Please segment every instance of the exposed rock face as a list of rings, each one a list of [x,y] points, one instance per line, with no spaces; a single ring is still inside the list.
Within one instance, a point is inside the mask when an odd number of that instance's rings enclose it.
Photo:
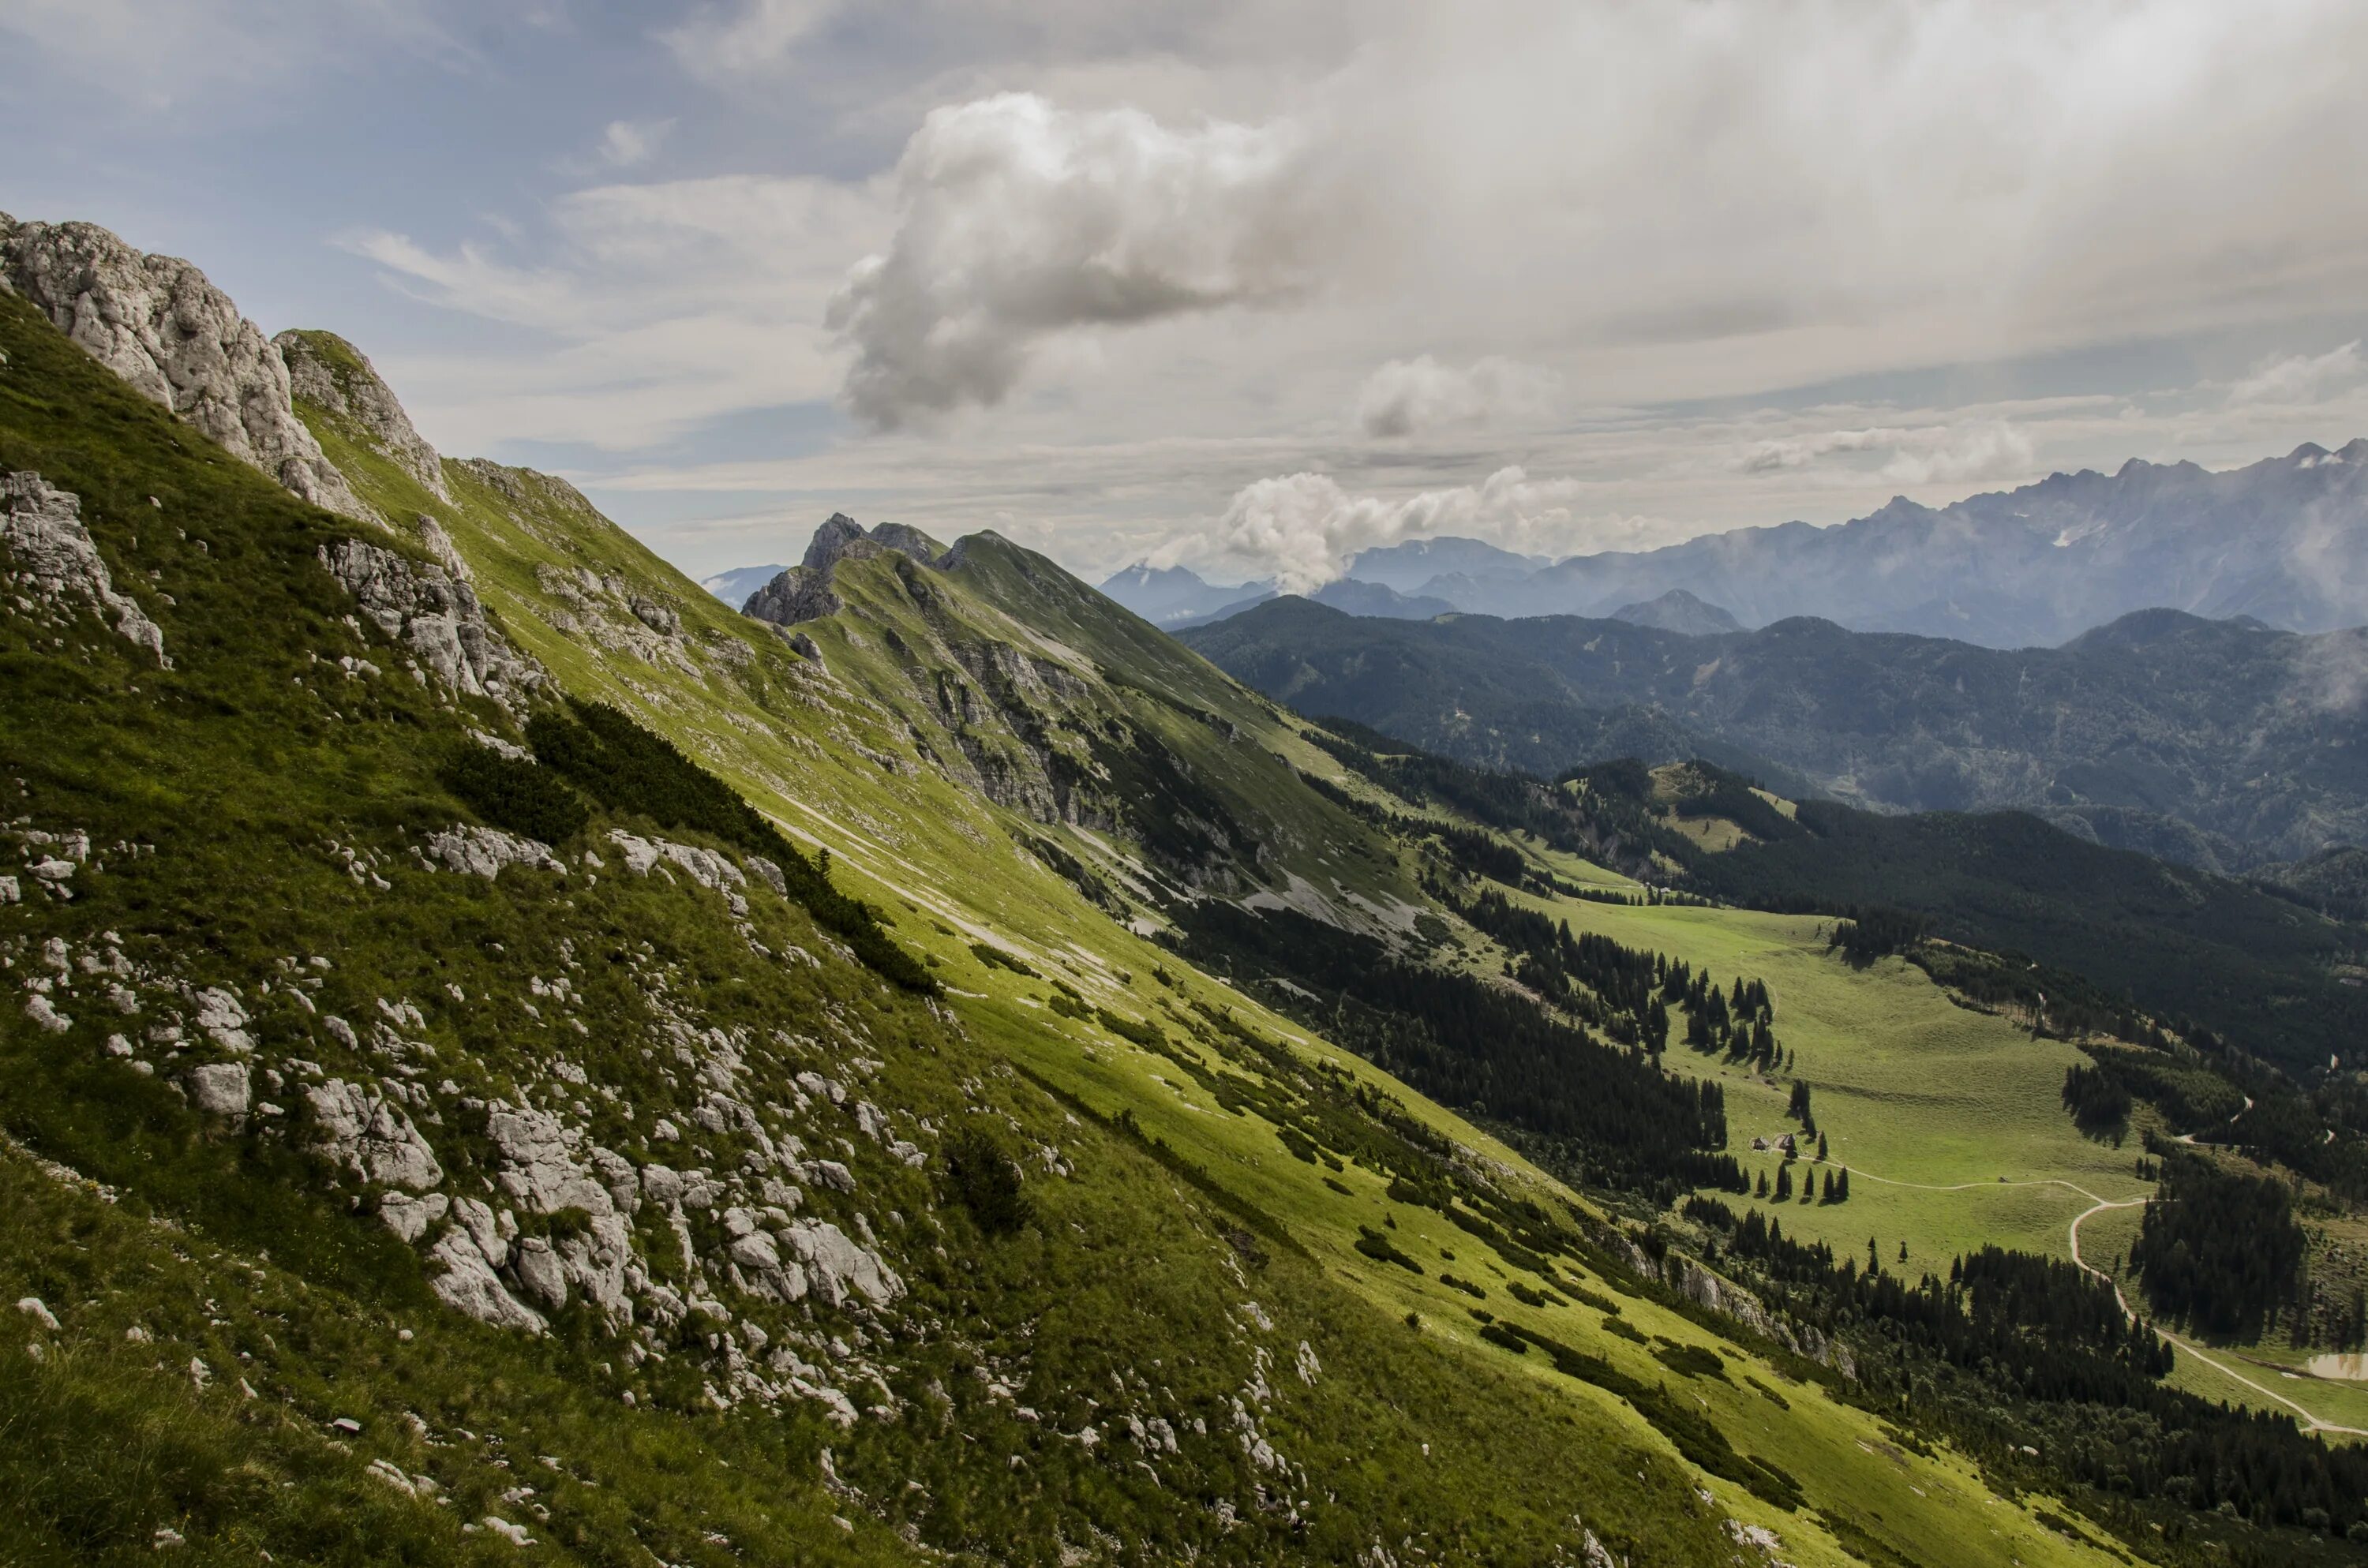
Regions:
[[[788,569],[748,597],[742,609],[745,615],[780,626],[788,626],[837,614],[843,603],[829,588],[827,576],[801,566]]]
[[[324,331],[289,330],[271,339],[288,367],[293,396],[358,426],[376,449],[439,499],[451,500],[443,474],[441,458],[414,427],[403,407],[364,355],[341,337]]]
[[[306,1089],[319,1145],[365,1181],[422,1192],[439,1185],[443,1172],[432,1150],[404,1112],[370,1087],[336,1079]]]
[[[13,566],[3,580],[30,599],[51,605],[69,599],[86,601],[105,619],[112,619],[120,634],[151,653],[161,665],[169,667],[161,631],[130,597],[116,591],[108,567],[81,517],[78,496],[47,484],[37,472],[0,472],[0,540]]]
[[[850,1288],[875,1304],[886,1304],[905,1293],[902,1279],[876,1255],[859,1244],[828,1221],[799,1220],[784,1231],[781,1238],[801,1261],[815,1294],[826,1304],[836,1306],[847,1300]]]
[[[411,651],[424,667],[446,685],[465,694],[487,696],[507,707],[541,684],[545,677],[539,665],[517,653],[489,623],[472,588],[436,565],[416,565],[400,554],[358,540],[344,540],[320,549],[321,562],[355,596],[366,615]]]
[[[609,840],[619,848],[628,870],[637,875],[648,875],[662,858],[678,867],[702,886],[725,894],[727,899],[739,900],[736,890],[746,885],[746,874],[730,859],[712,850],[661,839],[648,840],[620,830],[610,830]],[[778,890],[780,871],[767,861]],[[745,913],[745,903],[739,903],[734,913]]]
[[[463,1224],[449,1228],[429,1254],[431,1261],[443,1265],[443,1272],[431,1281],[431,1290],[450,1307],[490,1324],[540,1335],[547,1325],[544,1317],[509,1294],[476,1234]],[[495,1240],[494,1249],[507,1261],[507,1244]],[[463,1199],[458,1207],[468,1208],[473,1200]]]
[[[462,824],[431,835],[427,842],[425,853],[451,871],[494,879],[508,865],[525,865],[564,873],[566,867],[541,842],[490,827]]]
[[[358,520],[375,521],[293,412],[289,372],[278,348],[191,265],[176,258],[142,254],[96,224],[23,222],[0,213],[0,281],[45,312],[55,325],[132,387],[168,408],[208,437],[310,503]]]
[[[826,573],[840,560],[850,556],[860,559],[878,553],[878,550],[868,542],[860,526],[844,514],[835,514],[815,530],[801,563],[808,572]]]
[[[947,548],[919,528],[902,524],[882,523],[871,529],[870,537],[882,547],[902,551],[921,564],[934,566],[940,563],[948,552]]]
[[[815,530],[800,565],[784,571],[746,599],[742,613],[778,626],[789,626],[835,614],[843,603],[830,588],[836,566],[843,560],[872,558],[888,550],[899,551],[925,566],[940,566],[950,559],[949,550],[920,529],[905,525],[882,523],[867,532],[846,514],[835,514]]]

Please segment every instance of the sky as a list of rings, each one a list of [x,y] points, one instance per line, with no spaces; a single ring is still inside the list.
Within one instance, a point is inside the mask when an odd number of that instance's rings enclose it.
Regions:
[[[2342,0],[1628,3],[1003,0],[0,0],[0,208],[21,219],[84,219],[199,265],[265,328],[329,327],[368,353],[438,449],[553,471],[693,575],[791,559],[833,510],[954,536],[989,527],[1095,578],[1138,559],[1312,588],[1365,546],[1452,532],[1547,556],[1652,547],[1718,528],[1859,517],[1900,494],[1930,504],[2134,458],[2230,465],[2368,434],[2368,9]]]

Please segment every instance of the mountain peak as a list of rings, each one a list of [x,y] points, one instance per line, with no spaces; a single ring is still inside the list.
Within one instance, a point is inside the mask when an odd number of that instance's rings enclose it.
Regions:
[[[1703,600],[1684,588],[1672,588],[1655,598],[1628,604],[1613,611],[1609,619],[1691,636],[1715,635],[1743,631],[1745,628],[1729,611]]]
[[[135,390],[168,409],[231,453],[313,505],[359,520],[377,520],[294,412],[289,370],[279,349],[195,266],[177,258],[140,252],[96,223],[19,222],[0,212],[0,281],[42,312],[58,330]]]

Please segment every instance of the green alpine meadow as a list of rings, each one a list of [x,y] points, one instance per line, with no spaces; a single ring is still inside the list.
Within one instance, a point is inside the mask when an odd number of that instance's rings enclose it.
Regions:
[[[2250,432],[2354,395],[2356,353],[2214,370],[2189,402],[2098,413],[2032,369],[1988,415],[1901,414],[1838,352],[1764,409],[1741,369],[1693,401],[1614,400],[1580,360],[1375,352],[1315,418],[1292,400],[1383,335],[1357,290],[1445,262],[1345,192],[1386,166],[1451,229],[1509,197],[1427,169],[1497,111],[1449,36],[1380,18],[1294,119],[1151,113],[1242,51],[1302,69],[1337,28],[1211,23],[717,5],[632,27],[583,14],[146,17],[126,117],[229,90],[338,44],[324,72],[433,70],[453,97],[316,121],[320,145],[216,171],[227,212],[258,182],[385,290],[223,244],[249,301],[343,301],[324,325],[268,333],[201,267],[71,212],[0,225],[0,1563],[1013,1568],[2322,1568],[2368,1562],[2368,914],[2361,885],[2368,443],[2315,445],[2237,469],[2145,461],[1839,523],[1707,531],[1737,484],[1793,497],[1830,461],[1930,495],[2032,476],[2024,419]],[[509,28],[587,84],[669,65],[702,92],[534,165],[581,187],[496,229],[563,233],[565,265],[344,222],[318,161],[372,126],[450,135],[419,157],[505,167],[551,107]],[[1547,410],[1634,445],[1700,524],[1664,540],[1634,498],[1503,463],[1471,485],[1429,480]],[[824,115],[836,174],[655,176],[725,135],[706,115]],[[1624,103],[1590,60],[1630,57],[1640,95],[1683,27],[1586,9],[1535,23],[1538,55]],[[825,257],[835,400],[778,392],[823,351],[767,313]],[[1257,390],[1254,453],[1190,432],[1221,376],[1306,346]],[[1562,233],[1624,316],[1589,355],[1673,335],[1574,221]],[[1684,295],[1715,242],[1645,290],[1728,353],[1749,309]],[[0,18],[17,76],[128,22]],[[1158,543],[1140,514],[1170,472],[1207,466],[1207,519]],[[1683,71],[1736,95],[1758,20],[1713,6],[1686,22],[1742,52]],[[1103,109],[986,88],[1040,51]],[[1130,425],[1087,388],[1158,365],[1160,420]],[[1133,553],[1099,589],[1076,571],[1079,506]],[[1907,6],[1930,73],[1989,47]],[[1652,415],[1729,443],[1716,461],[1657,452]],[[516,463],[443,455],[421,429],[474,431]],[[200,68],[207,28],[243,40],[239,76]],[[639,267],[646,319],[586,279]],[[1508,123],[1573,114],[1506,80]],[[472,290],[490,325],[420,326]],[[1435,282],[1395,313],[1460,321]],[[1394,463],[1418,496],[1351,493]],[[1429,126],[1417,151],[1372,103]]]

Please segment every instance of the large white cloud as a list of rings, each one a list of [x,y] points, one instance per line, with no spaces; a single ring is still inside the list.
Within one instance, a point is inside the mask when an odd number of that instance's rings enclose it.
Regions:
[[[890,247],[858,263],[831,303],[828,322],[854,346],[845,398],[858,416],[884,428],[967,404],[1000,402],[1042,340],[1071,327],[1138,322],[1226,305],[1278,301],[1310,283],[1324,234],[1322,200],[1304,177],[1304,134],[1288,121],[1256,127],[1217,121],[1177,129],[1135,110],[1067,111],[1030,94],[1007,94],[931,113],[905,148],[894,176],[899,224]]]
[[[1481,538],[1518,550],[1570,542],[1573,503],[1586,491],[1578,482],[1565,479],[1532,481],[1520,466],[1506,466],[1480,483],[1424,492],[1397,500],[1350,493],[1330,475],[1305,472],[1256,481],[1237,492],[1218,522],[1212,543],[1222,557],[1274,579],[1283,592],[1308,592],[1343,575],[1349,558],[1364,549],[1443,533]]]

